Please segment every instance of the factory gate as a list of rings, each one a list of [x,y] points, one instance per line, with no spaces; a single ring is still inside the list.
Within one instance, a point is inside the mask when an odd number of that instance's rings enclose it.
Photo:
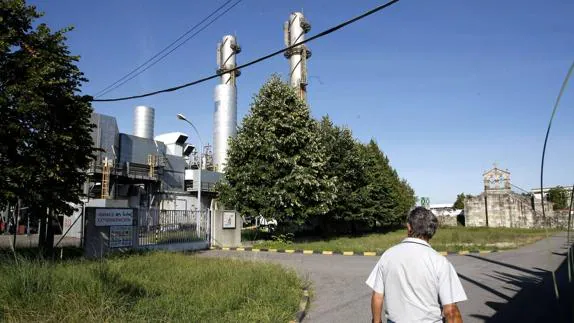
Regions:
[[[147,209],[96,207],[86,207],[85,212],[85,224],[84,255],[89,258],[99,258],[105,255],[116,251],[123,252],[133,249],[143,249],[181,251],[207,249],[209,245],[209,212],[202,215],[195,211],[177,210],[172,211],[155,209]]]
[[[138,210],[137,232],[138,236],[138,247],[142,248],[163,249],[186,249],[186,245],[195,249],[204,244],[206,249],[208,247],[209,235],[209,209],[203,212],[187,210],[160,210],[156,208],[148,209],[142,208]]]

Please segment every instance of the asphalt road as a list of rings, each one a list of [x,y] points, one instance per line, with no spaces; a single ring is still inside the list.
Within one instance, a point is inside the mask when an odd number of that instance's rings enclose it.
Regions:
[[[570,313],[564,311],[571,310],[570,301],[571,292],[568,288],[565,266],[566,250],[566,238],[564,234],[560,234],[517,250],[481,255],[455,255],[447,257],[455,267],[461,279],[469,300],[459,305],[465,322],[572,322]],[[370,322],[370,299],[371,291],[364,282],[377,261],[379,257],[360,256],[285,254],[262,252],[258,253],[250,252],[210,250],[200,254],[211,257],[229,257],[260,261],[270,261],[295,269],[303,278],[312,281],[312,302],[304,322]],[[557,275],[560,286],[560,302],[555,299],[551,273],[559,269]]]

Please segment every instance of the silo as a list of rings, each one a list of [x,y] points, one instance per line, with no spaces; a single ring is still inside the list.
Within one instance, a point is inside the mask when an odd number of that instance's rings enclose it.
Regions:
[[[153,139],[154,135],[154,124],[155,112],[153,108],[146,106],[136,106],[134,110],[134,118],[133,135],[139,137],[150,139]]]
[[[234,36],[228,35],[218,44],[217,51],[217,60],[218,68],[217,72],[220,76],[220,83],[215,87],[214,96],[215,106],[214,115],[213,138],[213,160],[216,171],[223,172],[226,164],[228,145],[228,141],[230,137],[235,137],[237,125],[237,100],[236,77],[241,74],[238,70],[232,71],[236,66],[236,56],[241,50]]]

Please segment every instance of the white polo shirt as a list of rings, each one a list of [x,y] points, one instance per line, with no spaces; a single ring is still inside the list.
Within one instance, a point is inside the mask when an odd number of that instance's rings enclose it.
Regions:
[[[465,301],[467,297],[456,272],[453,266],[448,260],[433,249],[426,241],[415,238],[406,238],[400,243],[385,251],[372,271],[366,282],[375,292],[384,294],[384,305],[387,318],[397,323],[408,322],[442,322],[442,315],[441,304],[450,304]]]

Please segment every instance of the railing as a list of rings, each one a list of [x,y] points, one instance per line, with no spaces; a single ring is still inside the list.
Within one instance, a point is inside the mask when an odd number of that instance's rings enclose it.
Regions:
[[[208,182],[202,182],[201,184],[202,192],[215,192],[216,183]],[[199,186],[196,182],[192,181],[186,183],[186,188],[185,186],[186,191],[190,192],[194,192],[198,190],[198,186]]]
[[[160,244],[182,243],[208,240],[207,223],[208,218],[204,211],[199,220],[200,227],[197,231],[197,216],[199,216],[199,211],[175,210],[140,209],[138,225],[139,243],[142,246]]]

